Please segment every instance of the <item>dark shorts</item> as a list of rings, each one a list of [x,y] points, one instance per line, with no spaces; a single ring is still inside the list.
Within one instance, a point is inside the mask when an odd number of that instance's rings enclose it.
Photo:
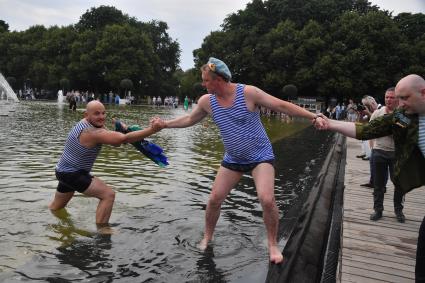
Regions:
[[[81,193],[85,191],[90,185],[92,181],[93,176],[84,170],[80,170],[75,172],[60,172],[56,171],[56,177],[59,182],[57,188],[57,192],[65,193],[77,191]]]
[[[262,163],[268,163],[272,165],[274,168],[274,159],[270,159],[272,160],[265,160],[263,161],[246,164],[230,163],[223,161],[221,162],[221,166],[222,166],[230,170],[234,171],[247,173],[252,171],[256,166]]]

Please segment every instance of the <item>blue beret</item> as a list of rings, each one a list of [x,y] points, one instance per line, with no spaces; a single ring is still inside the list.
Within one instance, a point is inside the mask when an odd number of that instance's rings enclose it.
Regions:
[[[219,75],[223,77],[229,81],[231,80],[231,73],[229,69],[226,64],[222,61],[216,58],[212,57],[210,57],[208,63],[207,63],[210,70]]]

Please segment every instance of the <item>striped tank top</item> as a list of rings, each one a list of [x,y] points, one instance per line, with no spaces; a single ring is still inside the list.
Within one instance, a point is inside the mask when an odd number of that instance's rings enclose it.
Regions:
[[[228,108],[221,107],[218,102],[214,93],[209,96],[212,113],[212,119],[219,128],[222,138],[225,150],[224,161],[230,163],[247,164],[275,159],[271,143],[261,122],[259,111],[253,112],[248,110],[245,102],[244,91],[245,84],[237,84],[236,91],[236,96],[232,106]]]
[[[418,133],[419,131],[418,141],[418,145],[424,157],[425,157],[425,115],[419,115],[419,126]]]
[[[75,172],[81,170],[85,171],[90,172],[92,168],[98,154],[101,148],[100,144],[92,148],[88,148],[80,144],[79,139],[81,132],[85,129],[93,127],[90,123],[84,120],[79,121],[69,133],[61,158],[56,166],[56,171],[61,172]]]

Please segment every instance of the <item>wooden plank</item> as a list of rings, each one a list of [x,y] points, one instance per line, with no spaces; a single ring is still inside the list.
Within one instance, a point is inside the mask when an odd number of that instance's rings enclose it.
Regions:
[[[381,265],[385,262],[368,263],[360,262],[362,261],[349,260],[346,266],[351,268],[353,274],[361,275],[365,277],[378,278],[382,278],[385,280],[392,281],[387,278],[395,277],[399,278],[399,277],[412,280],[414,279],[414,268],[411,266],[404,266],[403,270],[402,267],[401,269],[402,264],[400,264],[396,267],[392,267]],[[376,275],[369,275],[370,273],[373,274],[376,272]]]
[[[413,283],[414,280],[407,278],[400,277],[395,275],[390,275],[384,274],[374,271],[366,272],[360,268],[345,266],[347,267],[343,267],[341,282],[369,283],[367,282],[376,283],[390,282],[393,283]]]
[[[393,256],[405,257],[409,257],[415,260],[415,253],[416,249],[413,249],[396,246],[390,245],[383,243],[370,243],[365,241],[361,239],[357,239],[348,237],[344,237],[343,240],[344,240],[343,245],[342,255],[352,250],[359,251],[364,251]]]
[[[418,235],[418,231],[412,231],[400,229],[396,225],[392,226],[385,226],[380,223],[381,225],[376,224],[368,219],[369,223],[363,223],[365,222],[358,223],[351,221],[344,226],[344,232],[357,231],[361,235],[367,236],[380,235],[399,237],[403,242],[410,243],[416,243],[415,237]],[[412,237],[414,241],[411,241]],[[350,220],[350,218],[347,219]],[[386,239],[381,239],[384,240]]]
[[[349,250],[347,249],[343,256],[344,257],[354,257],[359,256],[363,257],[363,261],[367,262],[368,261],[384,261],[388,263],[388,264],[397,263],[397,264],[402,262],[409,266],[414,266],[415,264],[415,259],[413,258],[402,256],[389,255],[376,253],[369,251],[363,251]]]
[[[343,259],[350,263],[347,265],[353,266],[358,265],[358,266],[362,265],[368,269],[374,266],[373,270],[378,270],[378,267],[381,272],[385,269],[382,268],[391,269],[396,269],[402,271],[407,272],[404,277],[410,278],[413,275],[412,272],[414,269],[414,260],[410,260],[408,265],[403,261],[396,262],[392,261],[379,260],[375,258],[369,258],[362,255],[348,254],[350,255],[343,255]]]
[[[409,238],[402,238],[394,236],[390,236],[383,234],[370,233],[367,231],[363,231],[353,230],[349,232],[344,232],[344,237],[348,237],[352,239],[356,239],[364,241],[367,241],[372,244],[377,243],[382,244],[393,245],[399,248],[404,249],[410,249],[415,250],[416,248],[417,241],[413,241]]]

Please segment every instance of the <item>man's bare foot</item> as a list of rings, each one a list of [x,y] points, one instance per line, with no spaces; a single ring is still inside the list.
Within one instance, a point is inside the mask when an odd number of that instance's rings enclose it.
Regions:
[[[97,224],[97,231],[99,234],[106,235],[111,235],[119,233],[117,232],[119,231],[115,229],[110,226],[111,225],[105,224]]]
[[[276,264],[282,263],[283,261],[283,256],[280,250],[277,246],[273,246],[269,248],[270,258],[270,262]]]
[[[201,251],[205,251],[208,245],[208,242],[210,242],[206,239],[204,237],[198,245],[198,247]]]

